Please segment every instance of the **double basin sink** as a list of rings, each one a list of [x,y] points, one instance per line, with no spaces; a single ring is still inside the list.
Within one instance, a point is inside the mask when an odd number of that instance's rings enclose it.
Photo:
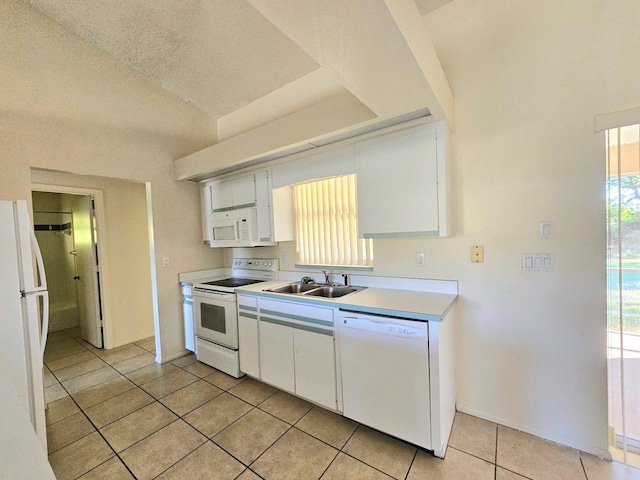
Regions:
[[[328,298],[338,298],[361,290],[367,287],[358,287],[338,285],[307,283],[295,282],[293,283],[278,287],[264,290],[268,292],[288,294],[314,296]]]

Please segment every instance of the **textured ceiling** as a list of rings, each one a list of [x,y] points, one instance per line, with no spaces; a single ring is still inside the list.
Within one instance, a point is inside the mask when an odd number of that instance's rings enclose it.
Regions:
[[[5,58],[0,65],[0,107],[21,117],[57,120],[167,136],[168,143],[200,131],[197,137],[210,143],[193,158],[182,157],[185,172],[180,179],[201,177],[222,168],[234,168],[230,161],[239,165],[340,135],[428,112],[453,126],[453,96],[420,15],[451,0],[16,0],[2,0],[0,24],[9,28],[0,31]],[[176,110],[181,114],[158,113]]]
[[[143,0],[25,0],[43,14],[181,98],[194,104],[215,118],[223,116],[318,68],[318,64],[244,0],[210,0],[202,1],[166,0],[159,2]]]

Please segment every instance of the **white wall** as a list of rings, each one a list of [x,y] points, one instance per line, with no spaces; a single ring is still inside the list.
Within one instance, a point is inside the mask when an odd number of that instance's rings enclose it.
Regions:
[[[215,121],[199,110],[154,86],[143,77],[118,64],[111,58],[35,12],[21,2],[10,0],[0,3],[0,36],[3,45],[0,69],[0,199],[31,199],[31,167],[147,183],[152,196],[153,236],[157,289],[157,305],[161,346],[158,350],[158,360],[164,361],[184,353],[180,289],[178,285],[178,272],[218,267],[221,263],[220,254],[202,245],[198,190],[195,184],[173,182],[172,160],[189,154],[215,142]],[[161,259],[166,256],[171,258],[171,267],[162,267]],[[126,282],[127,276],[122,274],[120,281]]]
[[[434,277],[451,276],[460,279],[460,314],[458,369],[458,408],[572,446],[605,454],[607,445],[606,320],[604,170],[604,135],[594,133],[594,115],[640,105],[638,88],[640,36],[637,26],[640,4],[634,0],[615,2],[551,1],[531,2],[455,0],[424,18],[456,98],[455,164],[457,234],[454,238],[426,243],[429,267]],[[524,273],[520,266],[522,253],[555,252],[555,273]],[[553,220],[556,226],[553,240],[538,239],[538,221]],[[470,245],[485,245],[485,264],[470,264]],[[392,254],[396,246],[385,242],[382,252]],[[401,251],[416,249],[416,244],[406,243]]]

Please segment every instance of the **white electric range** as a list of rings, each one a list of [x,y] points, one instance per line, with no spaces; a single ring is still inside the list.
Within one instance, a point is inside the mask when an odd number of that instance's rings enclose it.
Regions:
[[[196,355],[198,360],[237,378],[244,375],[239,366],[238,341],[238,328],[237,309],[235,289],[242,286],[278,279],[278,259],[269,259],[235,258],[233,263],[231,276],[227,276],[200,283],[194,283],[193,290],[196,345]]]

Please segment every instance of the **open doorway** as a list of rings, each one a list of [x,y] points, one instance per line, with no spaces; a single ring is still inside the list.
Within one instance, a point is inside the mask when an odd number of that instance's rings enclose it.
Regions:
[[[98,244],[98,225],[95,213],[95,196],[91,194],[80,194],[34,191],[32,195],[34,215],[34,229],[43,254],[49,285],[51,307],[49,328],[49,332],[78,328],[81,338],[98,348],[104,348],[103,322],[104,318],[101,285],[100,258]]]
[[[606,130],[607,174],[607,301],[608,363],[610,447],[614,459],[640,467],[640,166],[640,125],[631,125]]]
[[[149,218],[151,207],[146,184],[118,179],[73,174],[65,172],[31,169],[31,191],[87,196],[94,197],[97,229],[88,229],[97,233],[97,256],[100,266],[99,272],[100,306],[103,318],[103,337],[105,349],[111,349],[136,342],[150,340],[156,337],[153,289],[155,284],[152,255],[153,233]]]

